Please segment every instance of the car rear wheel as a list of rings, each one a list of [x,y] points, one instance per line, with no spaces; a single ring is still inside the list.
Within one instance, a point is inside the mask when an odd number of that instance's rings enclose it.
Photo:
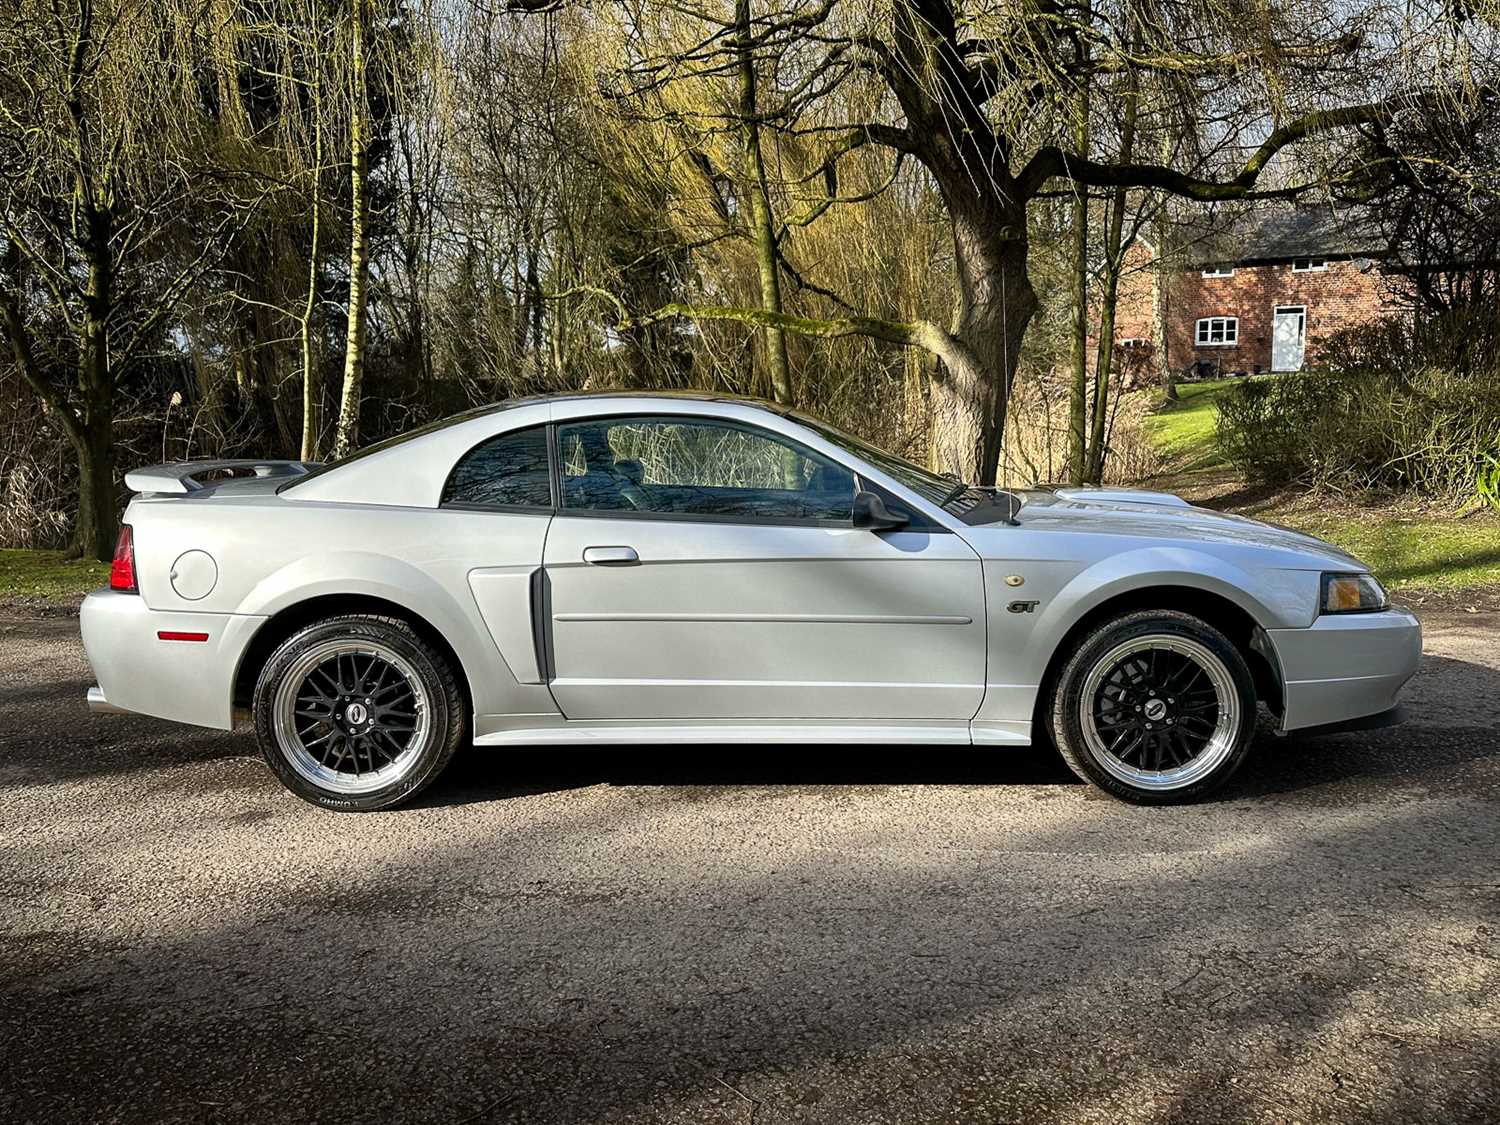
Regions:
[[[253,703],[260,748],[272,769],[287,787],[307,801],[339,811],[367,811],[389,807],[414,796],[434,779],[455,753],[463,734],[463,697],[449,662],[402,620],[370,615],[350,615],[322,620],[299,631],[275,650],[259,675]]]
[[[1129,613],[1100,625],[1081,640],[1065,664],[1053,693],[1050,722],[1054,743],[1073,772],[1119,798],[1138,803],[1165,804],[1190,802],[1219,788],[1243,763],[1255,734],[1256,700],[1253,677],[1243,655],[1219,630],[1192,615],[1166,610]]]

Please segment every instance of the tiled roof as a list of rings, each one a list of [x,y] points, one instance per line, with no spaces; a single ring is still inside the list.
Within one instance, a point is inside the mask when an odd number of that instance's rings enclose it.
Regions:
[[[1228,219],[1191,221],[1180,228],[1179,251],[1187,264],[1229,264],[1277,261],[1303,257],[1347,258],[1388,256],[1391,248],[1373,212],[1355,208],[1332,209],[1326,206],[1256,210]]]

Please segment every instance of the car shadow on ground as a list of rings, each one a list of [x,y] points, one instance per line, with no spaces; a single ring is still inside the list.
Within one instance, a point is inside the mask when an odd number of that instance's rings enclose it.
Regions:
[[[539,751],[467,747],[442,776],[413,807],[495,800],[597,785],[683,787],[790,787],[922,785],[1037,785],[1076,784],[1076,780],[1051,749],[944,747],[917,745],[862,746],[834,745],[697,744],[676,746],[618,746]]]
[[[1051,747],[936,747],[928,745],[700,745],[672,746],[465,748],[438,781],[410,809],[503,800],[596,785],[678,787],[813,787],[910,785],[1028,787],[1079,784]],[[1500,755],[1494,700],[1500,699],[1500,669],[1428,653],[1420,675],[1407,690],[1408,721],[1399,727],[1342,735],[1277,738],[1265,714],[1249,762],[1215,800],[1246,800],[1333,786],[1360,778],[1407,777],[1414,785],[1459,776],[1469,762]],[[39,784],[156,770],[229,759],[259,759],[252,731],[243,724],[233,733],[186,727],[138,716],[90,716],[82,703],[85,680],[19,686],[0,698],[0,784]],[[1094,788],[1084,788],[1086,799],[1103,798]]]
[[[527,749],[465,748],[442,777],[411,808],[501,800],[596,785],[685,787],[806,787],[906,785],[1015,786],[1080,785],[1049,744],[1022,748],[984,747],[777,745],[717,745]],[[1483,717],[1490,700],[1500,699],[1500,670],[1469,662],[1428,654],[1419,680],[1413,685],[1406,723],[1391,728],[1323,736],[1276,735],[1270,716],[1263,711],[1255,745],[1244,767],[1213,800],[1246,800],[1332,787],[1361,778],[1404,777],[1416,784],[1457,776],[1472,762],[1500,755],[1500,733]],[[1082,791],[1087,799],[1108,799],[1091,787]],[[1455,699],[1471,704],[1469,708],[1452,706]]]

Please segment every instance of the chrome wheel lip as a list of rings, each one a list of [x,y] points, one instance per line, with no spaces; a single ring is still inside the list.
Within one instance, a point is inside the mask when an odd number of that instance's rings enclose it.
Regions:
[[[1233,753],[1244,718],[1232,676],[1225,662],[1200,642],[1174,634],[1150,634],[1117,644],[1093,663],[1079,696],[1078,718],[1089,755],[1109,774],[1132,787],[1146,791],[1169,791],[1191,786],[1209,776]],[[1147,770],[1124,763],[1107,749],[1095,715],[1095,701],[1104,684],[1104,679],[1122,660],[1152,650],[1173,652],[1194,662],[1207,676],[1216,693],[1217,722],[1202,750],[1187,762],[1167,770]]]
[[[405,778],[416,767],[431,736],[430,695],[412,663],[391,646],[368,638],[332,638],[316,643],[298,655],[283,673],[272,701],[272,729],[278,746],[287,762],[303,778],[319,788],[343,796],[359,796],[387,788]],[[414,728],[404,747],[394,758],[378,769],[358,772],[335,770],[327,766],[304,745],[296,727],[297,698],[308,676],[328,660],[345,655],[374,657],[384,662],[404,679],[413,692]]]

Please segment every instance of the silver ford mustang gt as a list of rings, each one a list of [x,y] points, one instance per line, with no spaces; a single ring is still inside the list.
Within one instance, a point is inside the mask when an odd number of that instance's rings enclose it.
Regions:
[[[1108,489],[993,490],[932,473],[811,419],[764,403],[689,395],[586,395],[513,401],[451,418],[322,467],[295,462],[191,462],[136,471],[110,583],[82,606],[82,637],[98,680],[88,704],[227,730],[248,711],[270,767],[295,794],[332,809],[373,810],[410,798],[438,775],[467,734],[476,745],[828,742],[1024,746],[1048,736],[1077,775],[1119,797],[1148,804],[1192,800],[1220,786],[1246,758],[1262,702],[1281,731],[1381,725],[1397,718],[1396,694],[1419,666],[1420,629],[1357,560],[1312,537],[1196,508],[1169,494]]]

